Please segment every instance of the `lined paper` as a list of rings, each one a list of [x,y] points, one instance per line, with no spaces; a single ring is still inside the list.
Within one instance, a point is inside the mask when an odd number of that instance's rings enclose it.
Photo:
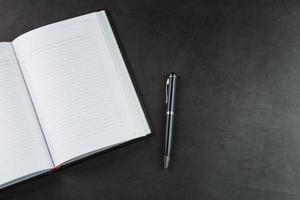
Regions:
[[[14,40],[13,44],[29,89],[53,158],[56,165],[60,164],[81,155],[144,135],[145,130],[141,130],[141,125],[137,123],[117,72],[103,33],[100,28],[97,13],[90,14],[53,24],[35,30],[27,33]]]
[[[53,167],[41,130],[24,83],[11,43],[0,43],[0,189],[6,183],[18,178],[51,168]]]

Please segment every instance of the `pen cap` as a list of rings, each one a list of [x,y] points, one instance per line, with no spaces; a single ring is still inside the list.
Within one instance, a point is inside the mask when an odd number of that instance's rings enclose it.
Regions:
[[[177,75],[173,72],[169,74],[168,78],[167,95],[167,110],[170,111],[174,112],[175,108],[175,99],[176,91]]]

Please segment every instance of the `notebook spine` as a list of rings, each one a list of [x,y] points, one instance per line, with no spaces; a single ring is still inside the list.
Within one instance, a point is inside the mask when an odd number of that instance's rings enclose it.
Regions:
[[[57,166],[53,168],[50,172],[51,173],[53,173],[57,171],[62,167],[59,166]]]

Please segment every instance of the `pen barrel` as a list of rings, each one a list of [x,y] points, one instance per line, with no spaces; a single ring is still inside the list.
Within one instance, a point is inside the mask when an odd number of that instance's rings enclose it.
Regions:
[[[174,123],[175,113],[175,104],[176,88],[177,76],[173,73],[172,72],[169,76],[169,83],[167,95],[167,99],[168,99],[167,103],[166,120],[165,139],[164,152],[164,156],[170,156],[171,152],[173,132]]]
[[[164,156],[170,156],[171,152],[173,132],[174,120],[174,115],[171,115],[167,114],[166,120],[166,124],[165,139],[164,152]]]

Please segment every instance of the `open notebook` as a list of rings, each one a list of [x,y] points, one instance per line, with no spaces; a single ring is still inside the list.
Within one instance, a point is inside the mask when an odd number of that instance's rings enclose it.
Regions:
[[[46,172],[75,160],[134,139],[145,136],[151,132],[141,105],[131,80],[107,17],[105,11],[100,11],[45,26],[26,33],[20,36],[13,41],[0,43],[0,188]]]

